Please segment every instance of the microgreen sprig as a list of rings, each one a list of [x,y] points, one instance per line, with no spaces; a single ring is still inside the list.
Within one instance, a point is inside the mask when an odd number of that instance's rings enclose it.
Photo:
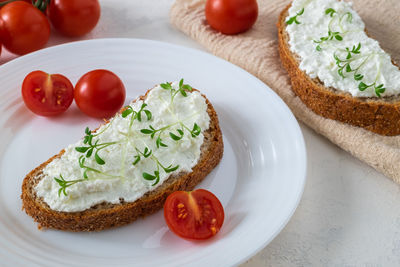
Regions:
[[[379,97],[381,97],[381,94],[385,92],[386,88],[384,88],[384,84],[378,84],[377,81],[380,74],[379,70],[373,83],[369,84],[362,82],[364,75],[360,74],[359,71],[361,68],[367,61],[371,56],[371,54],[361,55],[363,56],[354,57],[361,54],[361,42],[357,46],[353,45],[351,49],[347,47],[345,48],[344,52],[346,52],[346,58],[342,59],[334,52],[334,58],[338,67],[338,73],[342,78],[346,78],[344,72],[349,73],[353,72],[353,76],[354,80],[359,81],[358,89],[361,91],[365,91],[367,89],[371,87],[374,89],[375,94]],[[360,63],[359,63],[357,67],[352,67],[350,63],[362,60],[360,59],[365,59]]]
[[[288,25],[295,23],[296,24],[300,24],[302,23],[298,21],[297,18],[299,16],[301,16],[304,12],[304,8],[301,9],[301,10],[297,12],[295,16],[290,17],[286,22]]]
[[[84,146],[76,147],[75,148],[76,151],[82,153],[86,153],[86,158],[90,158],[94,151],[95,152],[94,157],[95,155],[95,161],[100,165],[104,165],[105,163],[104,159],[100,157],[99,152],[103,149],[111,145],[113,145],[117,143],[118,142],[111,142],[99,143],[99,139],[97,139],[93,144],[93,138],[95,137],[92,133],[88,127],[86,127],[84,140],[83,143],[88,146]]]
[[[159,182],[160,178],[160,166],[164,171],[166,173],[170,173],[178,169],[179,167],[179,165],[174,166],[173,167],[171,163],[168,167],[163,166],[157,158],[153,155],[152,157],[155,162],[156,162],[157,166],[157,170],[154,171],[153,174],[148,174],[150,173],[144,172],[143,171],[142,175],[145,180],[153,181],[154,180],[156,181],[151,185],[153,186],[157,184]]]
[[[343,28],[342,21],[344,17],[347,17],[347,22],[351,23],[352,21],[352,14],[349,12],[343,13],[345,14],[339,15],[338,13],[335,9],[331,8],[329,8],[325,10],[325,15],[330,15],[331,19],[328,25],[328,34],[327,36],[323,36],[318,40],[314,40],[314,44],[315,42],[317,44],[316,49],[317,51],[321,51],[322,49],[321,45],[325,42],[333,40],[342,41],[343,39],[343,35],[347,33],[348,32],[345,32]],[[332,28],[333,22],[334,22],[337,17],[338,19],[338,24],[340,28],[340,31],[334,31]]]
[[[68,181],[64,179],[62,175],[60,173],[60,178],[58,178],[54,177],[54,180],[58,183],[60,187],[58,191],[58,194],[59,198],[62,192],[65,196],[67,196],[66,189],[67,188],[72,185],[77,183],[80,182],[84,181],[86,179],[80,179]]]
[[[176,95],[179,93],[183,96],[186,97],[187,95],[187,91],[191,92],[193,89],[190,85],[186,84],[184,84],[184,79],[181,79],[179,83],[179,87],[178,89],[174,89],[171,84],[172,83],[165,82],[167,83],[161,83],[160,85],[163,89],[168,90],[170,90],[171,94],[171,105]]]
[[[135,147],[136,152],[137,150],[137,155],[135,155],[135,161],[131,164],[135,165],[141,160],[141,156],[145,157],[143,158],[147,158],[152,155],[152,150],[151,150],[147,147],[146,146],[143,152],[142,152],[137,148]]]

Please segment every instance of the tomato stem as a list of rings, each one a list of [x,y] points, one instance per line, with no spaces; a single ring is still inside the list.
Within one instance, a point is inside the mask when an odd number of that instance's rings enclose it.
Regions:
[[[48,5],[49,5],[50,1],[51,0],[32,0],[32,5],[39,9],[40,11],[45,12]],[[2,7],[8,4],[17,1],[21,1],[19,0],[8,0],[1,3],[0,2],[0,7]]]

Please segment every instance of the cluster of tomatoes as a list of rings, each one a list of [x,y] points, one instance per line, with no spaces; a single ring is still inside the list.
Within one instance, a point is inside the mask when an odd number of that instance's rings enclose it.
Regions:
[[[100,6],[98,0],[0,0],[0,41],[6,49],[15,54],[21,55],[26,54],[44,47],[48,41],[50,36],[50,22],[55,30],[66,36],[76,37],[81,36],[91,31],[96,25],[100,17]]]
[[[82,76],[74,87],[68,78],[60,74],[49,74],[39,70],[29,73],[25,78],[22,85],[22,96],[25,103],[28,108],[37,115],[46,116],[53,116],[58,115],[66,111],[72,103],[74,99],[80,110],[91,117],[100,118],[109,118],[119,111],[125,101],[126,91],[123,83],[119,77],[111,71],[102,69],[98,69],[88,72]]]

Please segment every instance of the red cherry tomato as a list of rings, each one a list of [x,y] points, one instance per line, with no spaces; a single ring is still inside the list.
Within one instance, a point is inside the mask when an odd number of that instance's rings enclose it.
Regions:
[[[73,101],[73,86],[69,79],[60,74],[49,74],[42,71],[33,71],[26,76],[22,85],[22,96],[26,105],[30,110],[38,115],[45,116],[51,116],[58,115],[66,111]]]
[[[235,34],[246,31],[253,26],[257,19],[258,13],[258,6],[256,0],[207,0],[206,5],[205,12],[207,21],[211,27],[220,32],[226,34]]]
[[[86,114],[92,117],[99,118],[109,118],[119,111],[124,103],[126,94],[124,85],[118,76],[107,70],[100,69],[98,70],[94,70],[87,73],[80,78],[75,87],[74,95],[76,103],[81,110]]]
[[[10,52],[21,55],[43,48],[46,44],[50,35],[50,25],[45,15],[31,4],[29,4],[23,1],[17,1],[15,2],[11,2],[0,9],[0,37],[3,44]]]
[[[223,207],[217,197],[209,191],[202,189],[198,189],[191,192],[177,191],[169,195],[164,205],[164,216],[167,224],[171,231],[183,238],[188,239],[200,240],[209,238],[215,235],[220,229],[224,220],[224,212]]]
[[[52,0],[47,10],[47,13],[50,20],[55,29],[64,35],[69,36],[75,37],[84,35],[91,31],[96,25],[100,17],[100,5],[98,0]]]

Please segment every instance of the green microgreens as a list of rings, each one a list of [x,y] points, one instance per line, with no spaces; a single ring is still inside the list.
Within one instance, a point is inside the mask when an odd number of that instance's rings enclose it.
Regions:
[[[347,33],[348,32],[345,32],[343,28],[342,23],[343,18],[347,16],[347,22],[351,23],[352,21],[352,15],[349,11],[339,17],[338,25],[339,25],[341,31],[335,31],[332,29],[332,25],[334,21],[337,17],[336,15],[339,15],[336,10],[332,8],[329,8],[325,10],[325,14],[330,16],[332,18],[331,19],[328,25],[328,35],[326,36],[320,37],[320,39],[318,40],[314,40],[314,44],[315,42],[317,44],[316,49],[318,51],[322,51],[322,49],[321,45],[325,42],[333,40],[342,41],[343,39],[343,35]]]
[[[358,89],[361,91],[365,91],[368,88],[373,87],[376,95],[381,98],[381,94],[385,92],[384,84],[376,84],[380,74],[379,69],[375,80],[373,83],[369,84],[362,82],[364,75],[360,74],[359,71],[361,68],[367,61],[370,58],[371,54],[361,55],[363,56],[354,57],[361,54],[361,42],[357,46],[353,45],[352,49],[347,47],[342,51],[346,53],[346,58],[342,59],[334,52],[334,58],[336,62],[338,69],[338,74],[343,78],[347,77],[344,72],[349,73],[353,72],[353,76],[354,80],[359,81]],[[359,62],[361,59],[365,59],[359,63],[357,67],[351,67],[351,63],[355,62]]]
[[[86,179],[81,179],[68,181],[64,179],[62,175],[60,173],[60,178],[58,178],[54,177],[54,180],[58,183],[60,187],[58,191],[58,194],[59,198],[62,192],[65,196],[67,196],[66,189],[67,188],[72,185],[77,183],[80,182],[84,181]]]
[[[178,169],[180,165],[172,166],[172,164],[167,167],[163,166],[155,156],[153,155],[152,157],[155,162],[156,162],[157,166],[157,170],[154,171],[153,174],[150,174],[146,172],[143,172],[142,175],[144,179],[151,181],[155,180],[155,182],[151,185],[153,186],[157,184],[159,182],[160,178],[159,173],[160,175],[160,166],[164,171],[166,173],[170,173]]]
[[[137,150],[137,155],[135,155],[135,161],[131,164],[135,165],[141,160],[141,156],[145,157],[143,158],[147,158],[152,154],[152,150],[150,150],[147,146],[142,153],[138,148],[135,148],[136,152]]]
[[[76,151],[82,153],[86,153],[86,158],[90,158],[94,151],[95,153],[95,161],[100,165],[104,165],[105,161],[100,157],[99,152],[103,149],[111,145],[113,145],[117,143],[118,142],[113,142],[99,143],[99,139],[98,139],[93,143],[93,138],[97,136],[92,134],[88,127],[86,127],[84,140],[83,143],[88,146],[84,146],[76,147],[75,148]]]
[[[297,18],[297,17],[302,15],[304,12],[304,8],[303,8],[298,12],[297,12],[295,16],[290,17],[286,22],[288,25],[295,23],[296,24],[300,24],[302,23],[298,21]]]
[[[177,90],[172,87],[171,83],[164,83],[160,84],[161,87],[166,90],[170,90],[171,96],[171,104],[172,104],[175,97],[179,92],[183,97],[186,97],[187,95],[187,91],[191,92],[193,89],[190,85],[182,83],[184,82],[184,79],[181,79],[179,83],[179,89],[177,89]]]
[[[185,128],[189,132],[193,138],[198,136],[201,132],[201,128],[197,125],[197,123],[194,124],[192,129],[188,128],[186,125],[181,122],[177,122],[158,129],[156,129],[151,125],[150,124],[148,129],[145,128],[140,130],[141,133],[148,135],[150,135],[151,139],[155,139],[154,138],[157,133],[158,135],[156,139],[156,144],[157,148],[162,147],[167,147],[167,145],[166,144],[162,142],[161,134],[166,130],[171,127],[179,123],[181,125],[181,129],[177,129],[179,136],[171,132],[169,132],[169,136],[170,136],[172,140],[177,141],[183,138]]]
[[[153,116],[150,110],[146,109],[147,104],[143,103],[137,112],[130,106],[125,107],[121,114],[122,118],[129,118],[130,121],[127,133],[121,133],[126,137],[122,140],[111,142],[100,143],[100,139],[95,138],[108,129],[114,119],[105,127],[101,131],[93,132],[86,126],[85,135],[83,139],[83,146],[74,147],[76,151],[83,154],[78,158],[79,167],[83,170],[81,179],[66,181],[60,173],[60,178],[54,178],[60,187],[58,193],[60,197],[61,193],[67,196],[66,189],[70,186],[83,181],[89,180],[88,172],[91,172],[90,179],[125,178],[124,173],[125,166],[122,163],[120,175],[116,176],[99,170],[94,167],[89,166],[84,162],[94,154],[94,160],[98,165],[102,165],[106,164],[105,160],[100,156],[99,152],[103,149],[109,146],[121,143],[128,144],[130,143],[129,139],[131,135],[132,126],[135,120],[142,122],[145,116],[148,121],[152,120]],[[186,126],[183,122],[179,121],[156,130],[151,124],[148,129],[141,129],[140,132],[144,134],[150,135],[151,139],[156,138],[156,145],[157,149],[168,146],[162,140],[162,133],[173,126],[178,124],[181,126],[174,132],[170,131],[169,136],[172,140],[177,141],[181,140],[184,135],[184,130],[188,131],[193,138],[199,136],[201,132],[201,128],[195,123],[191,129]],[[153,175],[144,171],[142,175],[145,180],[154,181],[153,185],[156,185],[160,179],[160,169],[167,173],[173,172],[178,169],[180,165],[165,167],[154,154],[153,151],[146,146],[142,152],[137,147],[133,147],[137,152],[131,165],[136,165],[144,158],[153,160],[157,166],[157,170],[153,171]],[[171,104],[177,94],[181,94],[183,97],[187,97],[187,93],[193,90],[191,86],[183,83],[183,78],[179,83],[179,89],[175,89],[168,83],[160,84],[162,88],[171,92]],[[123,146],[122,152],[122,161],[125,161],[126,146]]]

